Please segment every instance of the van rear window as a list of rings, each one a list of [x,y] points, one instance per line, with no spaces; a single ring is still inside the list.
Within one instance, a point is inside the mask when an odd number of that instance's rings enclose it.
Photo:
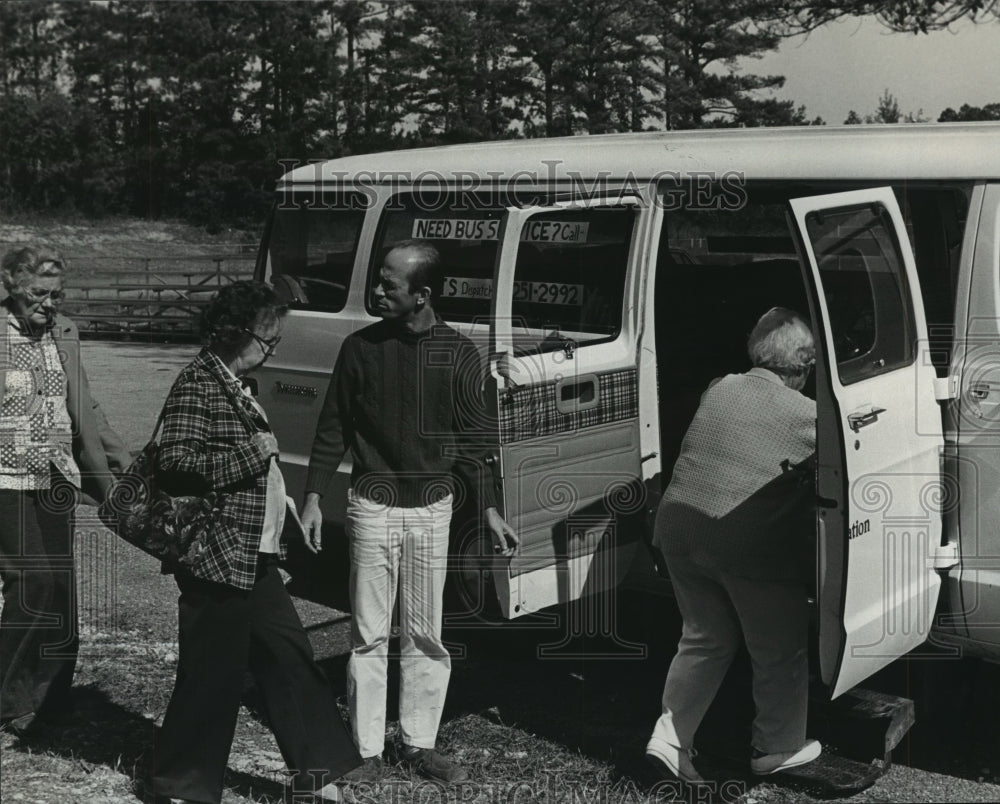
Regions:
[[[364,199],[338,194],[334,203],[310,191],[287,196],[274,210],[266,245],[269,270],[268,278],[282,297],[296,308],[338,313],[345,306],[357,247],[365,213]]]

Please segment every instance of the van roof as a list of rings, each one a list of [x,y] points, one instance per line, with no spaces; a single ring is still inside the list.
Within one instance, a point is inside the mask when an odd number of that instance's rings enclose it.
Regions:
[[[736,171],[748,179],[831,179],[858,178],[878,180],[1000,179],[1000,123],[938,123],[737,129],[716,129],[510,140],[365,154],[306,165],[285,173],[280,183],[346,182],[366,185],[407,183],[415,177],[434,181],[439,174],[446,182],[468,187],[470,182],[497,180],[505,182],[568,181],[599,176],[608,181],[635,179],[646,180],[667,171],[687,176],[707,170],[717,175]]]

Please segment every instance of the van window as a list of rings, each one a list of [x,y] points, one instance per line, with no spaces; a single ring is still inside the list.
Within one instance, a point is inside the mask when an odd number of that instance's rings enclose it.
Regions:
[[[957,184],[952,186],[918,187],[909,184],[904,188],[896,188],[898,200],[905,219],[916,265],[927,324],[931,359],[939,377],[946,376],[949,370],[955,330],[954,311],[962,242],[968,213],[971,185]]]
[[[639,215],[635,208],[614,208],[570,209],[536,214],[526,221],[522,230],[515,267],[512,312],[512,329],[519,354],[562,347],[567,339],[581,345],[613,340],[621,330],[625,287],[633,230]]]
[[[916,342],[915,328],[911,313],[912,305],[899,245],[887,209],[879,205],[812,213],[806,217],[806,228],[817,258],[823,294],[826,300],[840,381],[846,385],[908,365],[913,362]]]
[[[274,209],[267,241],[267,255],[270,268],[269,280],[283,298],[297,308],[337,313],[345,307],[357,247],[365,213],[363,199],[337,194],[336,203],[329,198],[317,199],[315,192],[300,192],[285,198]]]
[[[488,206],[477,204],[473,196],[424,198],[416,194],[407,194],[394,197],[386,208],[379,226],[372,252],[372,269],[369,274],[366,302],[371,313],[371,289],[386,254],[399,242],[411,239],[431,241],[440,254],[443,285],[434,301],[435,312],[448,322],[486,321],[490,313],[493,274],[502,221],[505,209],[499,205]]]

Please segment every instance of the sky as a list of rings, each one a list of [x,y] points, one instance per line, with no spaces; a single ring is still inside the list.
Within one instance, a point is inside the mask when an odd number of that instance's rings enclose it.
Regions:
[[[820,115],[827,124],[841,124],[852,109],[863,116],[874,111],[885,88],[895,96],[903,113],[923,111],[924,117],[934,120],[949,106],[957,110],[964,103],[974,106],[1000,102],[1000,21],[955,24],[951,30],[916,35],[891,32],[871,17],[829,24],[807,36],[791,38],[777,50],[759,59],[741,61],[743,70],[755,73],[785,75],[785,86],[771,95],[805,105],[809,119]]]

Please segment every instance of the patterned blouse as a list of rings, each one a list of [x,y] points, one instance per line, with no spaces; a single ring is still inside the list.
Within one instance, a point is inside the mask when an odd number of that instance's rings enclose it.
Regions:
[[[48,331],[39,340],[24,335],[15,317],[7,312],[3,325],[8,326],[7,354],[0,356],[8,368],[0,411],[0,489],[17,490],[46,489],[50,487],[51,463],[75,486],[80,486],[80,471],[72,454],[72,426],[66,403],[67,382],[56,343]]]

